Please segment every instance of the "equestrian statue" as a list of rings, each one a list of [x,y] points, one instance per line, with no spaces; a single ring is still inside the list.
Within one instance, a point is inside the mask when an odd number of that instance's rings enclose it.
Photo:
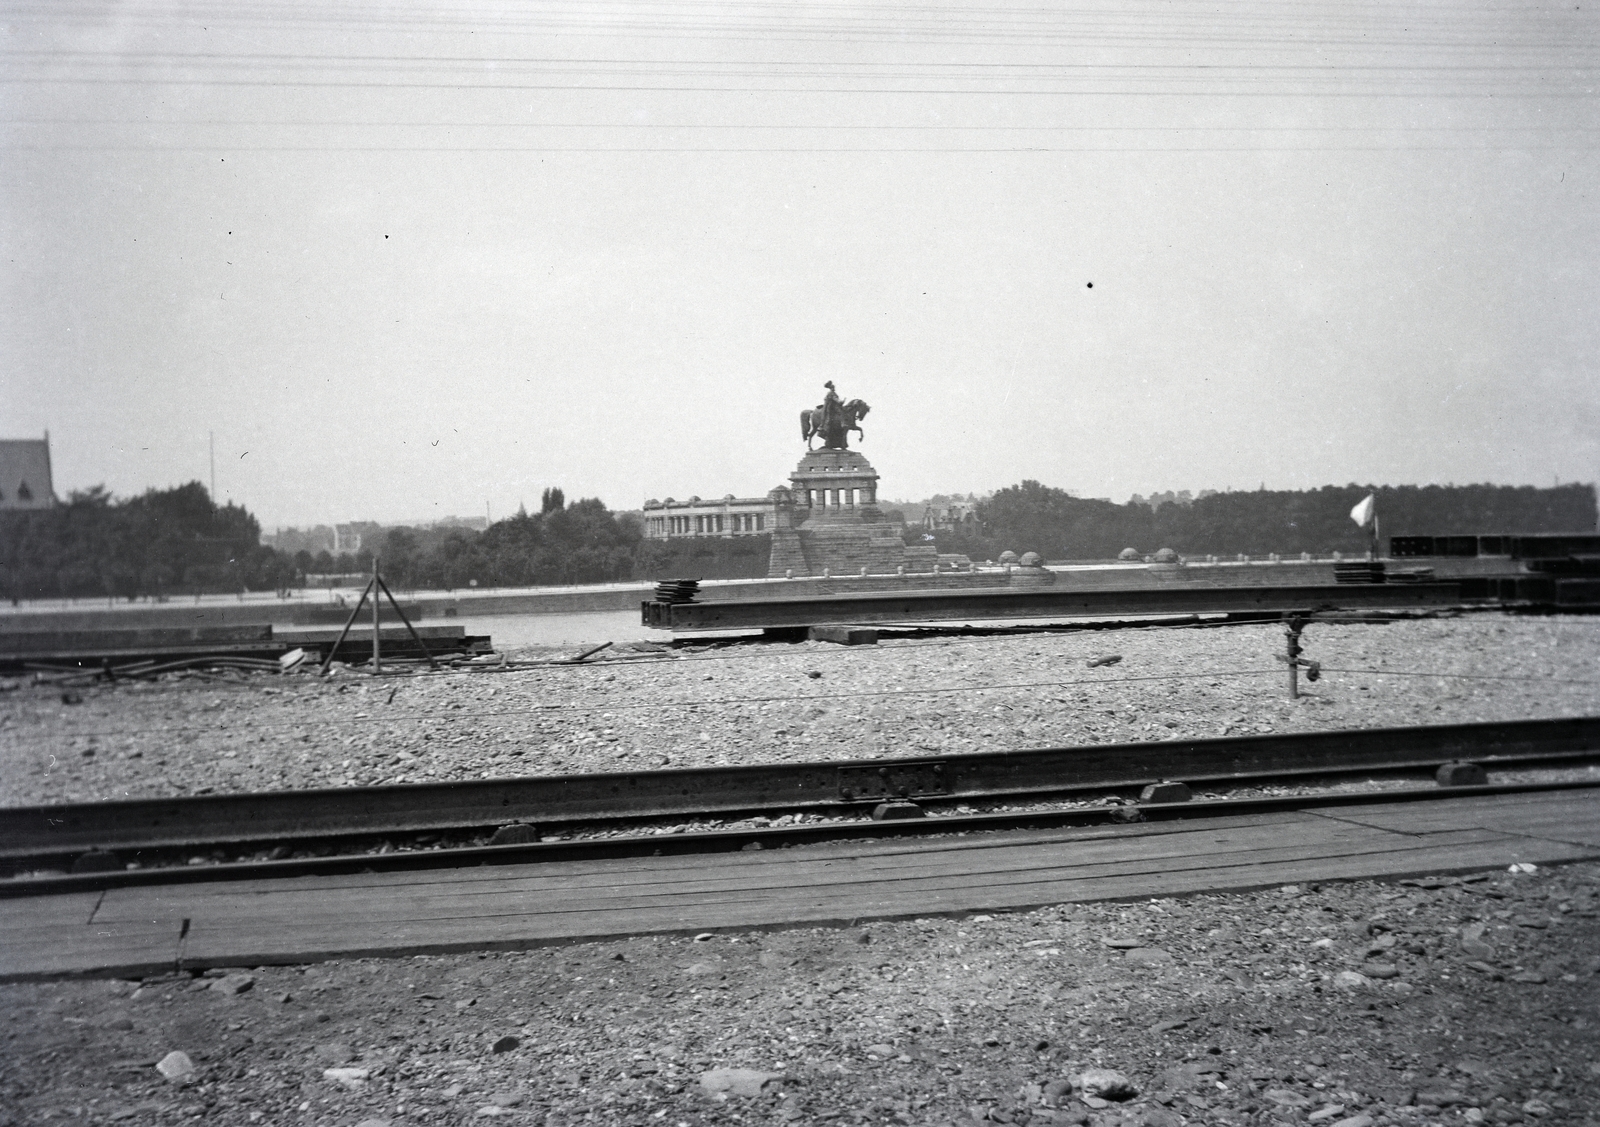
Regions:
[[[860,399],[853,399],[847,402],[841,401],[831,380],[825,383],[827,391],[824,401],[817,408],[801,411],[802,436],[807,442],[808,451],[813,449],[813,440],[819,435],[823,440],[825,449],[848,449],[848,433],[853,430],[864,439],[864,432],[858,422],[868,414],[870,407]]]

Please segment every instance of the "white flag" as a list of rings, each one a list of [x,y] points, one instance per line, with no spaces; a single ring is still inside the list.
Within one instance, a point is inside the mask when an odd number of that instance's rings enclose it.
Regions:
[[[1375,508],[1375,495],[1369,493],[1363,500],[1353,507],[1350,513],[1350,518],[1361,527],[1367,527],[1373,523]]]

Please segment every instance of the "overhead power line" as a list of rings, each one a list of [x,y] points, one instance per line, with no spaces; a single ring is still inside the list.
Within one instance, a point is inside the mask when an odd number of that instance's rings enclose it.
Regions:
[[[763,131],[876,132],[880,131],[1005,133],[1028,132],[1206,134],[1210,133],[1269,134],[1381,133],[1385,134],[1527,132],[1600,133],[1600,126],[1564,125],[1546,122],[1529,125],[1425,126],[1256,126],[1132,125],[1098,126],[1035,124],[960,125],[954,124],[892,123],[866,124],[831,123],[547,122],[380,120],[205,119],[161,122],[143,118],[81,118],[55,117],[0,120],[3,126],[57,126],[61,125],[165,127],[380,128],[562,129],[656,131]]]
[[[8,151],[84,152],[195,152],[235,154],[250,153],[420,153],[689,154],[809,153],[826,154],[942,154],[1163,153],[1213,154],[1235,152],[1297,152],[1316,153],[1389,152],[1396,153],[1441,152],[1555,151],[1564,152],[1600,150],[1600,146],[1540,145],[1509,144],[1489,146],[1253,146],[1249,147],[1003,146],[926,147],[734,146],[420,146],[327,145],[321,146],[81,145],[51,145],[5,145]]]
[[[452,33],[494,36],[559,34],[640,38],[741,38],[765,41],[953,41],[1038,43],[1108,32],[1123,38],[1178,38],[1225,29],[1278,31],[1307,39],[1337,31],[1373,39],[1380,31],[1416,42],[1427,32],[1454,42],[1491,27],[1502,41],[1529,34],[1560,34],[1585,25],[1581,9],[1556,12],[1507,7],[1350,4],[1335,12],[1292,5],[1235,3],[1224,6],[1167,4],[1141,11],[1131,5],[1098,9],[1061,7],[885,5],[679,4],[522,5],[485,11],[467,8],[412,15],[386,7],[330,4],[326,7],[287,5],[195,6],[176,11],[130,4],[118,8],[121,27],[304,30],[351,30],[369,33]],[[97,8],[52,5],[17,8],[12,18],[102,24],[105,14]]]
[[[1576,90],[1525,89],[1441,90],[1417,89],[1363,89],[1317,90],[1289,88],[1247,90],[1225,89],[1183,89],[1149,90],[1102,88],[1040,89],[963,89],[943,87],[876,87],[720,86],[566,83],[483,83],[218,80],[193,79],[103,80],[74,78],[17,80],[0,77],[0,84],[56,84],[94,86],[122,85],[233,88],[425,90],[579,91],[606,93],[743,93],[923,96],[1004,97],[1125,97],[1326,98],[1490,99],[1495,98],[1593,98],[1598,91],[1592,87]]]

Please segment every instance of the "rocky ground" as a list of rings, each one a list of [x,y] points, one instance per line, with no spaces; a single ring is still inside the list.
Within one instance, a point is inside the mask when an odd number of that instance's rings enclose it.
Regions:
[[[0,986],[0,1125],[45,1122],[342,1125],[530,1124],[1089,1124],[1093,1127],[1315,1123],[1341,1127],[1475,1123],[1600,1123],[1600,1057],[1596,1051],[1600,865],[1394,883],[1349,882],[1122,904],[1068,905],[1021,913],[583,944],[518,953],[252,968],[134,982],[83,981]],[[195,678],[64,691],[17,681],[0,698],[0,784],[6,804],[232,790],[1121,741],[1220,734],[1589,714],[1600,704],[1600,619],[1475,617],[1381,626],[1312,626],[1305,645],[1329,671],[1297,702],[1285,700],[1281,630],[1257,627],[903,641],[850,649],[810,643],[662,654],[633,649],[606,663],[425,676]]]
[[[1094,1127],[1176,1127],[1181,1124],[1326,1124],[1332,1127],[1600,1123],[1598,865],[1404,882],[1290,886],[1262,893],[1056,907],[1014,914],[918,919],[849,928],[644,938],[503,954],[219,970],[207,976],[0,986],[4,1023],[0,1123],[404,1125],[745,1124],[1090,1125]]]
[[[827,643],[749,645],[696,652],[613,647],[586,664],[403,676],[196,675],[68,690],[11,678],[0,690],[0,804],[18,804],[519,775],[972,751],[1288,731],[1578,715],[1600,708],[1600,617],[1471,616],[1376,625],[1314,625],[1305,633],[1305,657],[1322,662],[1325,674],[1295,702],[1286,698],[1282,629],[1266,626],[903,640],[849,649]],[[1088,661],[1112,654],[1122,660],[1090,668]]]

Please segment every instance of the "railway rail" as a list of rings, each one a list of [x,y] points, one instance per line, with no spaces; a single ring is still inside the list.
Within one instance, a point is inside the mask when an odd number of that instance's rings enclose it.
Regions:
[[[1414,610],[1462,605],[1464,601],[1459,583],[1425,583],[1246,586],[1175,585],[1154,588],[1058,589],[1051,587],[1010,589],[932,590],[889,593],[863,592],[783,598],[727,599],[701,601],[661,598],[641,603],[641,621],[646,627],[677,632],[732,630],[793,631],[814,626],[1028,618],[1266,613],[1302,615],[1321,611]]]
[[[0,630],[0,673],[34,672],[48,675],[100,677],[106,679],[139,678],[183,666],[253,662],[264,667],[298,651],[319,660],[328,656],[339,636],[337,630],[275,627],[266,624],[239,626],[12,632]],[[462,625],[394,628],[386,625],[380,631],[380,648],[384,656],[409,659],[462,659],[489,653],[492,647],[489,635],[468,635]],[[349,663],[371,660],[371,632],[351,635],[338,644],[338,656]]]
[[[119,886],[381,869],[424,868],[647,853],[767,848],[849,837],[1168,818],[1371,801],[1371,790],[1176,802],[1163,783],[1215,790],[1383,774],[1404,776],[1443,770],[1474,785],[1385,791],[1385,800],[1432,799],[1444,793],[1480,794],[1568,785],[1532,783],[1492,786],[1475,770],[1575,766],[1600,762],[1600,717],[1287,734],[955,755],[560,776],[0,808],[0,869],[19,879],[0,882],[0,898]],[[964,803],[1061,799],[1140,793],[1140,802],[1086,807],[1082,804],[991,814],[944,813]],[[787,825],[664,834],[662,820],[724,819],[737,816],[785,819]],[[222,863],[184,864],[196,854]],[[581,830],[576,840],[542,840]]]

